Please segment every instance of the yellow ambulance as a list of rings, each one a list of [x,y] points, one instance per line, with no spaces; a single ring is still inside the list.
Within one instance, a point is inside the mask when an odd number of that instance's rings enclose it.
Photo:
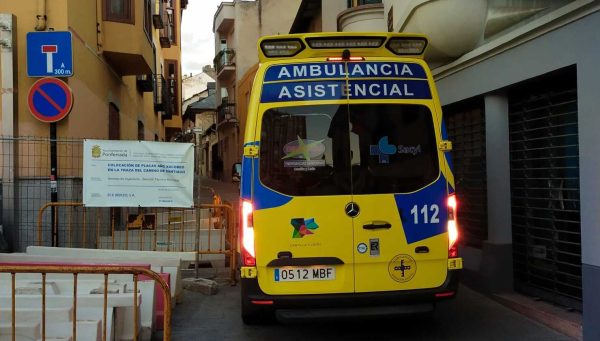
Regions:
[[[260,64],[254,81],[249,104],[242,163],[240,217],[242,317],[245,323],[260,322],[274,314],[280,320],[345,316],[365,317],[427,313],[432,311],[436,301],[455,297],[462,263],[457,248],[458,235],[453,175],[450,156],[451,142],[447,140],[438,95],[429,69],[423,57],[428,40],[422,35],[387,33],[313,33],[262,37],[258,43]]]

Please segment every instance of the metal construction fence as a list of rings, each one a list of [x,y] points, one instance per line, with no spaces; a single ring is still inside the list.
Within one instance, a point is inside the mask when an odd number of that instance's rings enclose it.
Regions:
[[[50,339],[89,340],[94,339],[111,340],[117,332],[127,339],[139,340],[141,309],[141,281],[149,279],[158,285],[151,286],[160,290],[164,301],[163,340],[171,340],[171,296],[168,285],[160,275],[148,269],[137,266],[88,265],[66,264],[57,265],[0,263],[0,339],[5,340],[39,339],[43,340]],[[122,306],[124,313],[128,313],[132,316],[124,316],[108,311],[114,309],[115,305]],[[122,291],[113,289],[116,285],[121,285]],[[119,275],[119,283],[111,280]],[[93,290],[85,289],[91,285],[96,286]]]
[[[223,255],[231,267],[233,281],[235,281],[236,227],[235,213],[230,205],[223,204],[218,194],[208,187],[200,187],[199,176],[194,177],[194,206],[189,208],[139,207],[83,207],[83,139],[61,139],[52,140],[46,137],[12,137],[0,136],[0,200],[2,208],[0,212],[0,252],[24,252],[28,246],[45,246],[148,251],[182,252],[198,255]],[[57,179],[51,179],[51,145],[55,145],[57,161]],[[57,192],[56,202],[52,200],[52,191]],[[216,258],[211,256],[202,256],[202,260]]]
[[[177,252],[191,253],[195,256],[204,255],[224,255],[229,261],[229,269],[232,283],[236,281],[236,244],[237,237],[232,206],[225,204],[199,204],[190,209],[166,208],[135,209],[129,208],[89,208],[78,202],[50,202],[42,205],[37,215],[36,242],[31,245],[77,248],[148,251]],[[115,223],[120,215],[122,224]],[[199,257],[191,257],[198,263]],[[215,202],[220,200],[216,195]],[[55,220],[50,219],[54,216]]]

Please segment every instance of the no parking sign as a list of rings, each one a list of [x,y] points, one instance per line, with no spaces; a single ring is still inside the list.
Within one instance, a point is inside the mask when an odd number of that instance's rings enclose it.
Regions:
[[[73,101],[73,96],[70,87],[64,82],[56,78],[42,78],[34,83],[29,92],[28,99],[29,108],[34,117],[43,122],[50,123],[59,121],[68,115],[72,107]]]

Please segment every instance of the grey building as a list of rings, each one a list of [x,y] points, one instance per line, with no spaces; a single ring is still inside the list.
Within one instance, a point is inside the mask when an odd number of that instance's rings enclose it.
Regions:
[[[466,275],[491,292],[517,291],[583,313],[583,340],[600,340],[600,325],[596,322],[600,312],[600,228],[600,158],[594,152],[600,141],[600,116],[598,112],[600,81],[600,2],[591,0],[449,0],[317,1],[305,0],[300,8],[311,8],[296,17],[304,24],[292,26],[292,33],[302,32],[313,27],[336,27],[340,31],[384,31],[425,33],[431,39],[426,58],[430,63],[444,110],[446,128],[454,145],[453,160],[459,206],[459,219]]]

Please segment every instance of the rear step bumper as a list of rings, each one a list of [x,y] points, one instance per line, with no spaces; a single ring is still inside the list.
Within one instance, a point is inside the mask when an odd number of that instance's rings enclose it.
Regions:
[[[275,311],[276,317],[280,322],[304,322],[317,320],[321,322],[325,322],[330,320],[343,319],[372,319],[386,317],[399,317],[406,316],[425,315],[433,312],[434,308],[434,303],[418,303],[414,304],[391,306],[367,307],[355,307],[351,309],[347,308],[327,308],[305,309],[280,309]]]
[[[433,303],[454,297],[456,295],[444,295],[436,296],[436,294],[443,294],[457,291],[460,270],[449,271],[446,280],[442,286],[435,288],[399,291],[362,293],[328,294],[294,295],[267,295],[260,288],[256,278],[250,279],[242,278],[242,299],[252,305],[251,301],[272,301],[272,304],[260,305],[261,309],[277,311],[281,310],[278,315],[292,316],[290,310],[298,309],[305,310],[296,314],[315,316],[319,314],[331,315],[336,312],[338,316],[346,316],[338,310],[342,308],[379,307],[379,316],[383,312],[380,307],[388,307],[393,308],[388,312],[399,314],[413,314],[426,313],[428,308],[433,308]],[[364,314],[370,314],[372,310],[365,310]]]

